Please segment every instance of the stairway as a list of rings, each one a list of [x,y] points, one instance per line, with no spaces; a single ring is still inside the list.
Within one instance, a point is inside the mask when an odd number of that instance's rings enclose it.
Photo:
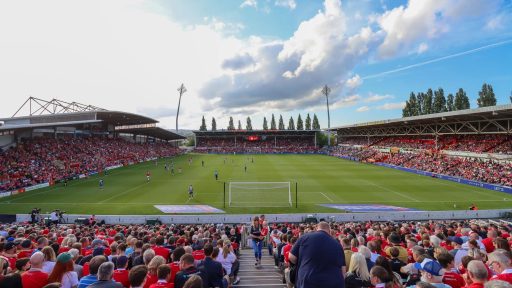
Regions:
[[[238,285],[233,285],[233,287],[249,288],[265,287],[274,288],[286,288],[286,284],[282,284],[282,275],[277,268],[273,267],[275,265],[273,256],[268,256],[268,250],[264,248],[261,264],[261,267],[257,268],[254,266],[255,260],[252,249],[245,249],[240,251],[240,268],[238,276],[240,277],[240,281]]]

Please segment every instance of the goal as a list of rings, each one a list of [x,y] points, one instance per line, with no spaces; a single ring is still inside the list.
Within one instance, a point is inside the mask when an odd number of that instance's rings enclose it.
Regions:
[[[293,207],[291,192],[291,186],[290,182],[229,182],[228,188],[228,202],[229,207]]]

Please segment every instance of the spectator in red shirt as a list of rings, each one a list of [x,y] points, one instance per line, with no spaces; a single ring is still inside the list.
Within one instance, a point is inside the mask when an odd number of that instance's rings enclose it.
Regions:
[[[20,246],[21,246],[22,249],[18,252],[17,257],[18,259],[22,258],[29,257],[32,255],[33,251],[31,248],[32,248],[32,242],[28,239],[26,239],[22,241]]]
[[[148,271],[147,267],[143,265],[138,265],[131,269],[129,273],[129,279],[130,287],[133,288],[141,288],[143,287],[146,280],[147,275]]]
[[[466,283],[463,278],[458,272],[455,268],[454,256],[450,254],[445,252],[438,255],[437,259],[445,271],[442,282],[449,285],[453,288],[460,288],[464,287]]]
[[[487,253],[492,253],[495,249],[494,245],[493,243],[498,236],[497,231],[493,229],[490,229],[487,233],[487,238],[486,238],[481,241],[484,246]]]
[[[153,249],[156,255],[162,256],[166,261],[167,263],[169,260],[170,253],[169,249],[168,249],[164,247],[164,239],[166,239],[162,236],[158,236],[155,243],[156,245]]]
[[[497,250],[490,254],[488,262],[490,267],[496,274],[490,280],[500,280],[505,281],[512,284],[512,273],[511,256],[510,252],[503,250]]]
[[[124,287],[128,288],[130,284],[129,281],[129,271],[126,269],[128,265],[128,258],[125,256],[118,256],[116,262],[117,268],[118,269],[114,270],[113,279],[117,282],[121,283]]]
[[[43,253],[39,252],[35,252],[30,258],[31,268],[26,272],[21,275],[22,280],[22,284],[24,288],[40,288],[48,284],[48,274],[42,271],[42,266],[44,259]]]
[[[173,288],[174,284],[169,281],[170,280],[171,270],[169,266],[164,264],[163,264],[158,267],[157,271],[158,281],[150,286],[150,288]]]
[[[488,274],[487,270],[484,263],[481,261],[477,260],[473,260],[468,263],[467,270],[468,270],[466,275],[467,275],[465,280],[467,284],[466,288],[483,288],[485,283],[487,282]]]

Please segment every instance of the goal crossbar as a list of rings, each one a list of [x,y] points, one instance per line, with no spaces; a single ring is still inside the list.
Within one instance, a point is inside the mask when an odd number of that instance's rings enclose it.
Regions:
[[[228,201],[228,205],[231,207],[292,207],[291,184],[290,182],[256,182],[229,182],[228,189],[229,194]]]

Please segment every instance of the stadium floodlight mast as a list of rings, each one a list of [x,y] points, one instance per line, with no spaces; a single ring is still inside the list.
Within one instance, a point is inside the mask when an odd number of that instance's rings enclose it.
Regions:
[[[180,87],[176,90],[179,91],[179,101],[177,110],[176,121],[176,132],[178,132],[178,122],[179,114],[181,99],[182,95],[187,91],[183,83],[182,83]]]
[[[330,127],[330,119],[329,102],[328,95],[330,94],[331,90],[326,84],[322,89],[322,95],[323,93],[326,97],[327,108],[328,124],[328,142],[327,144],[329,149],[330,145],[330,138],[331,134]]]

